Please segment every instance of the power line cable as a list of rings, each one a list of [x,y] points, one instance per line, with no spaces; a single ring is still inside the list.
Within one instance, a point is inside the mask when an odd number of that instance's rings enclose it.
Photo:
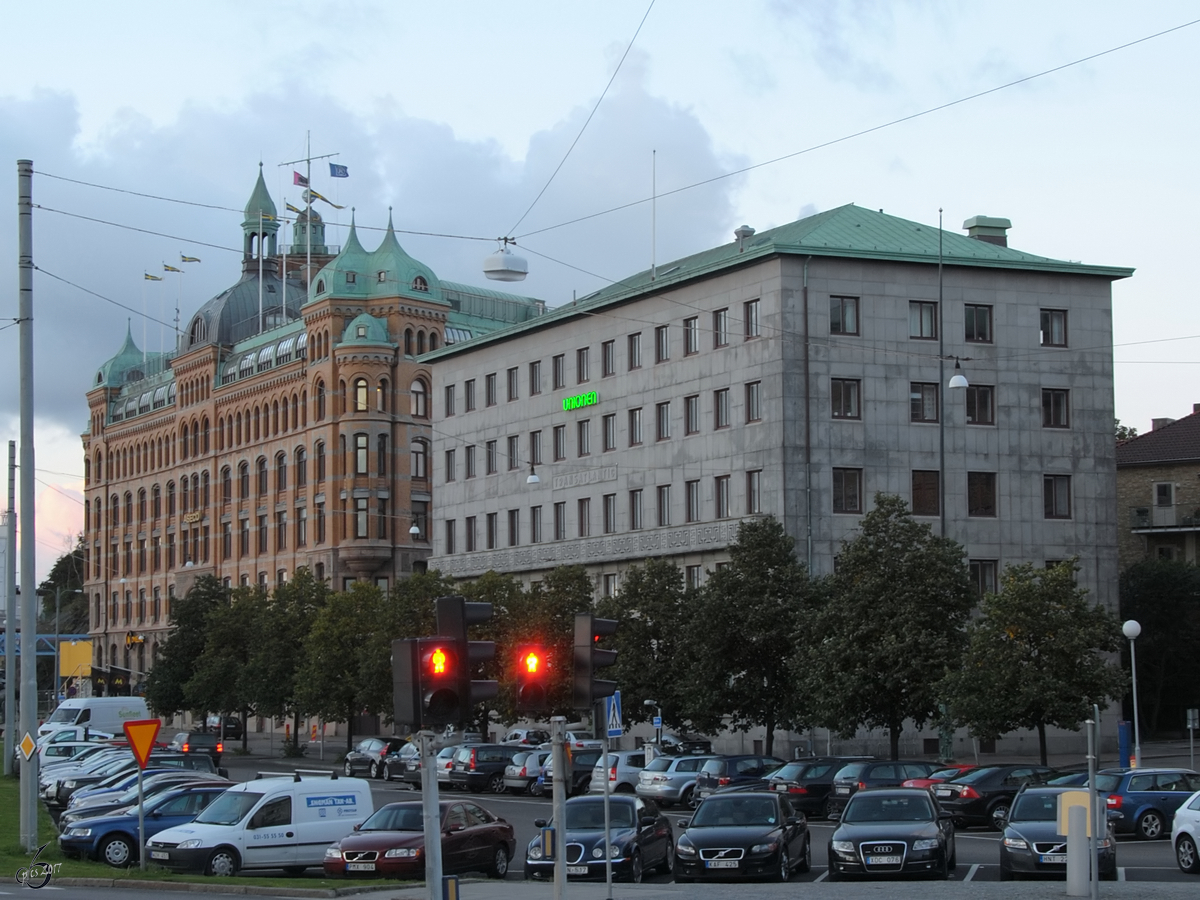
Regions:
[[[173,323],[165,322],[139,310],[135,309],[55,274],[39,266],[34,266],[35,270],[51,278],[97,298],[105,301],[147,320],[164,326],[179,334],[184,333]]]

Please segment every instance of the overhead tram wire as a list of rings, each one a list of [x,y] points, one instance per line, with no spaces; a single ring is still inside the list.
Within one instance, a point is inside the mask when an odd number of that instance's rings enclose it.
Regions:
[[[1018,79],[904,116],[768,160],[728,172],[670,190],[657,193],[655,197],[646,197],[540,229],[515,236],[519,240],[617,212],[690,190],[791,159],[942,111],[1082,64],[1138,45],[1195,25],[1200,24],[1199,18],[1163,30]]]
[[[55,274],[41,267],[34,265],[35,270],[55,280],[70,286],[85,293],[112,304],[144,319],[167,327],[177,334],[183,334],[181,330],[177,329],[174,323],[165,322],[141,311],[133,308],[82,286]]]

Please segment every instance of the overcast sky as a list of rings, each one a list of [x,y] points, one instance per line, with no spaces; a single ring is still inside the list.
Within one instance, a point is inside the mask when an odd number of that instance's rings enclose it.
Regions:
[[[314,187],[348,209],[322,208],[328,221],[382,229],[392,206],[397,230],[488,238],[514,233],[530,262],[530,276],[514,289],[558,305],[650,265],[652,160],[660,194],[845,137],[1127,44],[1200,17],[1195,3],[1040,2],[1030,3],[656,0],[585,2],[293,2],[284,6],[215,0],[193,5],[48,1],[5,7],[6,43],[0,58],[0,165],[9,166],[0,229],[0,258],[11,264],[0,320],[16,317],[15,159],[34,159],[34,238],[39,571],[41,578],[82,527],[81,430],[88,419],[84,394],[97,367],[118,350],[127,328],[153,352],[168,343],[177,298],[183,320],[239,276],[240,213],[144,198],[72,183],[63,178],[236,210],[245,206],[261,161],[276,204],[300,200],[285,162],[304,156],[307,131],[315,154],[335,153],[351,177],[332,181],[324,162],[314,165]],[[658,200],[658,262],[727,242],[743,222],[760,230],[850,202],[934,225],[942,206],[948,230],[976,213],[1011,218],[1010,245],[1035,254],[1138,269],[1133,278],[1114,284],[1116,414],[1144,433],[1153,417],[1186,415],[1199,400],[1200,322],[1193,271],[1197,190],[1195,86],[1200,82],[1200,24],[960,104]],[[400,234],[402,244],[444,279],[479,284],[490,242]],[[18,437],[17,327],[0,330],[0,433],[4,443]],[[644,16],[645,22],[606,96],[549,188],[529,210],[599,100]],[[180,281],[144,282],[182,252],[202,258]],[[147,230],[169,238],[66,216],[64,212]],[[54,279],[54,275],[133,309],[133,313]],[[343,242],[346,228],[331,223],[328,241]],[[553,228],[631,202],[628,209]],[[381,235],[363,231],[368,250]]]

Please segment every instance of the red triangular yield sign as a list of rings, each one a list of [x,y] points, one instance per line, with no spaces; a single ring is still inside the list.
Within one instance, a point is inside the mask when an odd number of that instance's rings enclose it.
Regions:
[[[149,720],[142,720],[126,721],[123,725],[125,734],[140,768],[146,769],[148,759],[161,726],[161,722],[158,718]]]

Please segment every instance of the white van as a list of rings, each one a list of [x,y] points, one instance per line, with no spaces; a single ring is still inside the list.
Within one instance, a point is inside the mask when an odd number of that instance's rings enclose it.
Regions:
[[[242,869],[281,869],[294,875],[311,866],[322,866],[328,845],[349,835],[374,812],[369,782],[363,779],[338,777],[336,772],[299,770],[292,776],[266,777],[234,785],[189,823],[160,831],[146,844],[150,861],[175,871],[198,871],[207,875],[232,876]]]
[[[65,699],[38,730],[39,737],[50,733],[64,726],[86,726],[92,730],[122,735],[124,721],[151,719],[145,700],[140,697],[90,697]]]

